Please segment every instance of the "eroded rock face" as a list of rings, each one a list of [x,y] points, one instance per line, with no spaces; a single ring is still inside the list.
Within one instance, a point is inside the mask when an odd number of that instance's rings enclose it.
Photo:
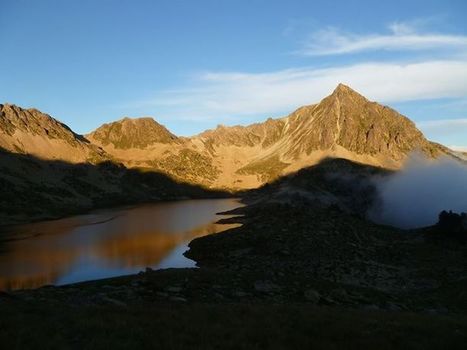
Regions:
[[[419,149],[431,157],[434,148],[424,137],[412,121],[390,108],[368,100],[351,89],[343,85],[339,85],[331,96],[322,101],[323,108],[334,109],[335,113],[322,113],[326,114],[335,114],[337,118],[335,132],[337,144],[359,154],[385,154],[395,160],[401,160],[412,150]]]

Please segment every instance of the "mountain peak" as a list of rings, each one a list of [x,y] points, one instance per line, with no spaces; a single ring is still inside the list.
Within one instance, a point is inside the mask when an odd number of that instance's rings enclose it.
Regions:
[[[123,149],[132,148],[144,148],[155,143],[167,143],[179,142],[177,137],[151,117],[146,117],[134,118],[124,117],[124,118],[115,122],[106,124],[103,125],[87,136],[91,139],[104,146],[108,144],[113,144],[117,148]]]
[[[339,83],[335,89],[334,88],[334,92],[356,92],[348,86],[342,83]]]
[[[154,118],[149,116],[137,117],[131,117],[125,116],[120,120],[116,122],[122,122],[129,121],[135,123],[141,123],[148,122],[152,123],[159,124]]]
[[[331,95],[352,95],[361,97],[365,97],[350,87],[342,83],[339,83]]]
[[[339,103],[347,105],[350,108],[356,108],[356,105],[361,106],[366,104],[370,102],[366,97],[344,84],[340,83],[337,86],[331,94],[321,101],[321,103],[329,104],[329,103],[333,104],[339,101]]]

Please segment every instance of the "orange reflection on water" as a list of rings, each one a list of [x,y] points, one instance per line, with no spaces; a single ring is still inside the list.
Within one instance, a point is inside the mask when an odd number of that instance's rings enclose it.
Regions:
[[[60,284],[133,273],[137,272],[147,266],[155,268],[170,254],[193,238],[239,226],[237,224],[221,225],[213,223],[222,217],[214,214],[241,206],[235,199],[195,200],[146,205],[140,207],[107,211],[58,220],[38,223],[16,227],[1,236],[9,240],[0,244],[0,290],[7,290],[38,287],[47,284]],[[181,253],[175,257],[176,266],[184,266],[186,259]],[[186,262],[187,267],[193,262]]]

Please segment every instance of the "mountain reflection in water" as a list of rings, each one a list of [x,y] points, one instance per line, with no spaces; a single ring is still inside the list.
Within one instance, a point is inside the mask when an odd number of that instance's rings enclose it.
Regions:
[[[210,199],[208,200],[191,200],[161,203],[130,208],[101,211],[86,215],[13,227],[6,232],[0,233],[0,290],[8,290],[39,287],[48,284],[63,284],[135,273],[149,266],[153,268],[184,267],[194,267],[194,262],[182,256],[189,241],[194,238],[239,226],[239,224],[220,225],[215,223],[218,219],[229,217],[224,215],[220,216],[215,213],[233,209],[241,206],[237,199]]]

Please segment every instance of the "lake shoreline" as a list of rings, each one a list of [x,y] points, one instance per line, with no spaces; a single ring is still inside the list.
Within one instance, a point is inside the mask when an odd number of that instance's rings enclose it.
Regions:
[[[408,275],[406,285],[417,291],[417,295],[409,297],[409,291],[400,290],[401,282],[392,282],[392,272],[398,264],[395,256],[387,252],[382,256],[369,251],[370,256],[361,255],[358,261],[363,258],[381,269],[387,269],[385,279],[371,287],[372,276],[360,273],[360,277],[349,280],[346,272],[334,271],[308,271],[314,264],[307,255],[307,250],[299,249],[296,244],[307,246],[307,242],[298,242],[291,239],[297,235],[304,236],[303,230],[313,229],[317,231],[324,215],[341,227],[348,227],[350,221],[359,231],[359,236],[348,234],[348,246],[333,252],[322,251],[320,264],[326,264],[327,259],[335,259],[334,254],[355,254],[347,249],[354,250],[355,239],[362,241],[368,239],[367,249],[371,248],[371,235],[377,234],[385,241],[386,249],[406,250],[405,255],[399,258],[403,264],[410,254],[425,254],[425,250],[439,249],[446,255],[449,251],[453,257],[467,248],[463,246],[457,246],[455,241],[440,242],[424,232],[404,236],[400,231],[366,222],[334,210],[309,211],[303,208],[293,208],[278,204],[263,206],[252,205],[238,208],[221,213],[237,216],[216,221],[222,224],[241,224],[242,226],[191,240],[184,255],[195,261],[200,270],[210,273],[218,271],[230,276],[232,272],[250,286],[239,290],[238,297],[230,296],[234,300],[241,301],[244,295],[262,300],[307,301],[306,285],[318,293],[317,304],[357,307],[371,306],[382,310],[389,308],[418,312],[428,309],[434,298],[428,292],[430,288],[438,294],[437,308],[443,313],[450,313],[467,306],[456,305],[457,300],[444,298],[436,281],[447,276],[431,274],[434,285],[427,289],[425,271],[420,270],[421,275]],[[133,282],[173,275],[186,274],[183,268],[154,270],[150,268],[136,274],[82,282],[55,287],[47,285],[46,290],[62,289],[86,289],[94,286],[127,284],[130,289],[134,287]],[[443,271],[450,268],[451,260],[448,254],[445,263],[436,271]],[[351,260],[338,260],[337,264],[353,266]],[[16,291],[11,293],[34,293],[34,290]],[[277,266],[274,271],[268,271],[266,266]],[[328,236],[326,241],[343,238]],[[303,219],[307,212],[310,216],[306,223]],[[284,241],[284,231],[291,237]],[[310,285],[310,280],[317,284],[313,289]],[[403,274],[403,270],[397,270],[398,275]],[[343,277],[347,283],[339,282]],[[346,291],[335,292],[340,288]],[[187,292],[196,294],[192,289]],[[258,280],[251,280],[256,275]],[[295,285],[302,287],[289,287]]]
[[[438,348],[439,344],[460,350],[467,340],[467,307],[464,296],[467,281],[454,276],[462,276],[458,269],[466,269],[459,256],[466,248],[453,241],[439,241],[424,233],[403,236],[400,231],[371,223],[333,209],[320,209],[263,202],[232,210],[236,214],[244,214],[226,220],[241,223],[240,227],[192,240],[185,255],[196,261],[199,268],[146,269],[137,274],[59,286],[48,286],[33,290],[24,290],[0,294],[0,310],[11,326],[16,324],[11,308],[32,315],[47,312],[67,322],[77,317],[86,324],[90,315],[98,314],[116,329],[109,315],[118,315],[120,322],[131,322],[133,315],[141,320],[161,322],[170,328],[182,325],[189,330],[197,329],[191,322],[203,316],[196,313],[205,312],[216,317],[216,322],[204,321],[205,331],[212,335],[218,324],[227,324],[233,319],[243,320],[236,326],[229,326],[229,332],[243,332],[246,326],[258,333],[258,327],[245,317],[249,315],[261,324],[269,320],[269,327],[277,327],[285,320],[303,319],[303,324],[291,323],[280,327],[290,332],[303,332],[311,343],[337,346],[342,327],[346,328],[346,344],[356,348],[380,346],[392,348],[410,342],[416,342],[422,348]],[[158,319],[165,314],[163,310],[172,310],[171,320]],[[140,325],[151,335],[152,326]],[[269,328],[268,337],[274,338],[276,333]],[[312,324],[317,333],[310,332],[307,324]],[[147,335],[144,342],[152,342],[153,336]],[[77,309],[86,313],[76,317]],[[52,328],[54,321],[45,321]],[[430,262],[436,261],[439,266],[434,267]],[[418,270],[411,269],[418,262]],[[158,335],[164,338],[162,328]],[[25,316],[28,323],[32,316]],[[446,278],[452,279],[448,284]]]
[[[37,217],[17,218],[5,216],[1,217],[0,226],[0,241],[2,232],[3,231],[7,230],[13,226],[36,223],[44,221],[50,221],[64,219],[74,216],[87,215],[99,210],[110,210],[122,208],[130,208],[141,205],[147,205],[177,201],[203,199],[220,199],[239,198],[240,196],[235,193],[220,193],[222,194],[211,193],[205,196],[182,196],[162,198],[155,200],[121,202],[117,202],[113,204],[108,204],[96,205],[91,207],[81,208],[76,208],[76,210],[64,210],[63,214],[51,215],[53,214]]]
[[[4,251],[0,256],[0,288],[6,290],[40,287],[45,284],[64,284],[130,274],[143,270],[148,266],[152,268],[181,267],[192,266],[194,262],[184,257],[183,253],[191,239],[237,226],[233,223],[221,225],[217,221],[232,217],[217,213],[242,206],[238,198],[216,198],[157,202],[134,206],[125,206],[114,209],[96,210],[88,214],[69,217],[59,220],[45,221],[12,227],[11,231],[4,232],[2,244]]]

